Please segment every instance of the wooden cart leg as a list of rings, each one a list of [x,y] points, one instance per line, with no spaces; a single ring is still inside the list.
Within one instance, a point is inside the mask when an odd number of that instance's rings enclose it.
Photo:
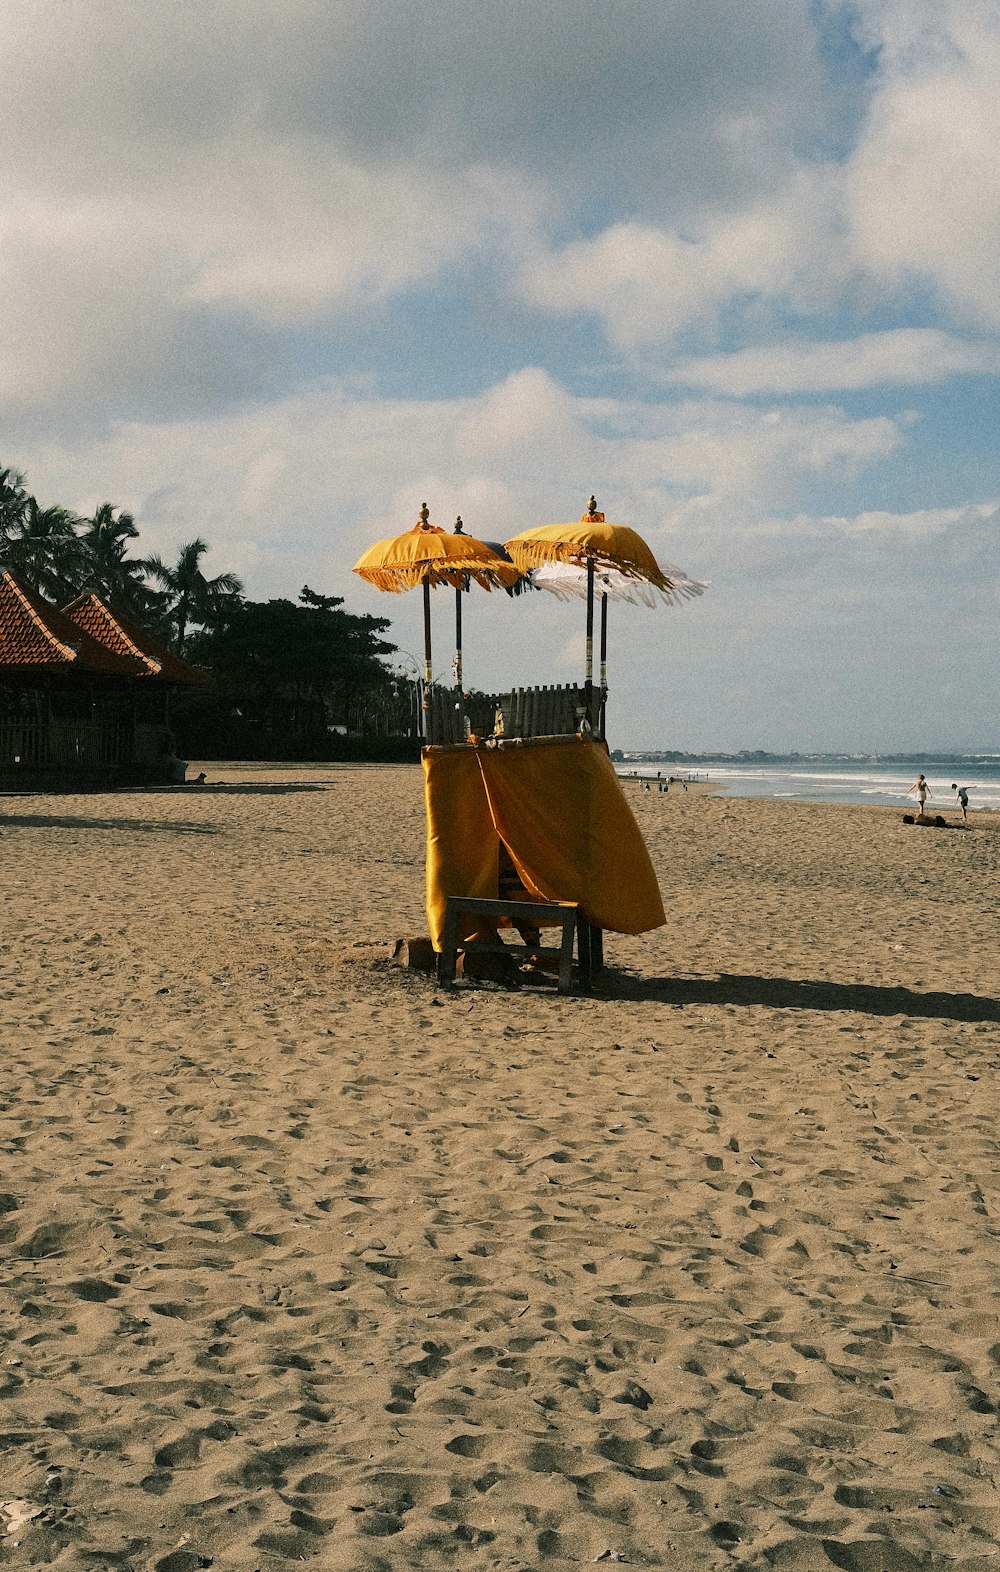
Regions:
[[[560,994],[570,994],[572,987],[572,967],[575,931],[575,914],[570,913],[565,916],[563,921],[560,957],[559,982],[558,986]]]
[[[592,926],[590,931],[591,943],[591,953],[592,971],[595,977],[602,973],[604,964],[603,941],[603,929],[598,926]]]
[[[437,961],[437,980],[440,987],[447,989],[453,985],[457,966],[457,942],[458,912],[449,908],[446,913],[442,948]]]
[[[585,990],[589,990],[592,984],[591,928],[589,923],[582,914],[578,912],[576,924],[577,936],[578,963],[581,987]]]

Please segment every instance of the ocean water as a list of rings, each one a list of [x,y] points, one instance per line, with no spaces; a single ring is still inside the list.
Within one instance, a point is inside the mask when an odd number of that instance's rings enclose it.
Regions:
[[[969,789],[969,809],[1000,809],[1000,757],[986,764],[884,764],[868,761],[798,761],[724,764],[696,761],[680,765],[649,762],[637,757],[615,765],[619,775],[655,779],[658,770],[664,779],[673,774],[677,779],[692,778],[713,782],[721,795],[743,798],[784,798],[801,801],[906,807],[916,800],[906,792],[923,769],[932,794],[927,809],[948,814],[959,809],[950,785],[953,780]]]

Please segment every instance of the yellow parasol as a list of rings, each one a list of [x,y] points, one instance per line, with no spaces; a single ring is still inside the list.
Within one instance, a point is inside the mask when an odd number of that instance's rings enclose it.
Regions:
[[[578,522],[544,526],[524,531],[504,544],[514,563],[523,571],[552,562],[569,563],[585,569],[587,609],[585,694],[588,722],[593,726],[593,623],[595,571],[615,570],[627,579],[643,580],[659,590],[668,591],[672,588],[671,580],[660,567],[652,551],[639,534],[628,526],[606,522],[604,513],[597,510],[596,499],[591,495],[587,510]],[[605,597],[602,601],[602,627],[606,604]]]
[[[639,534],[628,526],[606,522],[604,513],[597,511],[595,498],[591,496],[587,510],[578,522],[549,525],[524,531],[504,544],[512,559],[523,571],[550,562],[566,562],[584,566],[591,562],[598,568],[614,569],[628,577],[644,580],[660,589],[670,589],[670,580],[660,568],[652,551]]]
[[[446,584],[458,591],[456,621],[456,681],[461,687],[461,590],[472,580],[486,590],[513,584],[519,576],[518,570],[511,562],[503,560],[488,544],[465,534],[460,517],[456,522],[455,533],[450,533],[430,523],[428,506],[423,503],[416,526],[400,535],[375,543],[355,564],[353,571],[380,590],[399,594],[419,585],[423,590],[424,630],[424,708],[429,707],[428,689],[433,680],[431,657],[430,587]]]

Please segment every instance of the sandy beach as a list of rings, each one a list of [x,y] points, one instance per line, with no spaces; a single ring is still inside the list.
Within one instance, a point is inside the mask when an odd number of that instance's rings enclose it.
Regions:
[[[207,764],[208,789],[0,798],[3,1316],[1,1566],[168,1572],[312,1564],[336,1572],[462,1567],[542,1572],[601,1562],[684,1569],[740,1567],[885,1572],[1000,1565],[998,1132],[1000,816],[972,813],[969,831],[904,827],[900,811],[627,791],[650,846],[668,913],[667,927],[643,938],[607,937],[608,977],[593,998],[465,984],[449,995],[388,960],[394,939],[423,933],[423,803],[419,769]]]

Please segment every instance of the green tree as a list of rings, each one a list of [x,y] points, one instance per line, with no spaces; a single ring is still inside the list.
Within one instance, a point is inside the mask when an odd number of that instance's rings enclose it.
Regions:
[[[331,726],[347,726],[361,699],[374,693],[391,696],[392,675],[381,659],[395,648],[382,637],[390,625],[388,619],[353,615],[343,610],[343,598],[318,595],[305,588],[298,605],[282,598],[262,603],[243,601],[228,606],[224,619],[192,641],[198,660],[215,674],[218,693],[232,715],[237,715],[262,757],[279,752],[325,757]]]
[[[20,512],[8,526],[2,548],[3,562],[33,589],[60,606],[78,593],[83,567],[83,552],[76,530],[77,518],[67,509],[56,505],[42,510],[34,496],[28,495]]]
[[[3,542],[18,531],[26,509],[28,498],[23,475],[11,468],[1,468],[0,473],[0,551],[2,548]]]
[[[156,593],[150,590],[145,581],[146,568],[142,558],[128,556],[129,543],[140,538],[131,513],[115,509],[111,502],[100,504],[91,517],[81,520],[80,538],[86,587],[92,587],[124,611],[139,615],[148,608]]]
[[[164,613],[173,630],[175,647],[180,654],[185,651],[191,627],[211,627],[232,611],[242,595],[242,583],[234,573],[224,573],[207,580],[201,569],[201,560],[208,548],[203,539],[197,538],[181,547],[176,565],[170,568],[158,555],[145,559],[143,566],[148,575],[162,588],[166,596]]]

